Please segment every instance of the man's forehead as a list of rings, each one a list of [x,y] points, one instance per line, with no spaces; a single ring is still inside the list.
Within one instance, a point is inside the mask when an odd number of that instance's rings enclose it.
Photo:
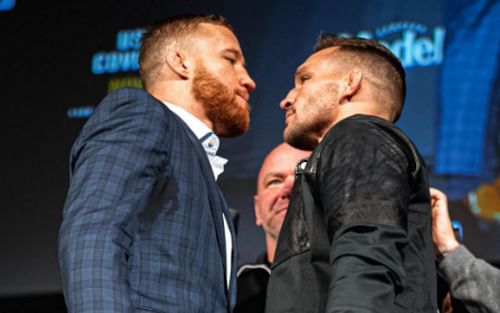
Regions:
[[[321,58],[328,57],[329,57],[334,53],[339,50],[340,50],[340,47],[338,46],[333,46],[331,47],[325,48],[318,51],[312,54],[311,57]]]
[[[210,49],[214,51],[232,53],[237,55],[242,56],[241,48],[240,47],[239,42],[234,33],[230,29],[225,26],[206,23],[200,23],[195,35],[194,42],[199,44],[201,43],[210,45]]]
[[[309,56],[303,64],[304,65],[314,64],[319,62],[328,61],[332,60],[332,55],[335,51],[339,50],[339,47],[329,47],[316,52]]]
[[[282,146],[272,152],[265,160],[262,166],[262,174],[265,175],[270,172],[281,172],[294,171],[297,163],[302,159],[309,156],[310,152],[306,151],[299,150],[288,147]]]
[[[208,23],[200,23],[197,28],[196,32],[202,37],[204,36],[222,38],[229,40],[236,41],[234,42],[238,43],[238,40],[236,36],[231,29],[223,25],[214,24]]]
[[[312,71],[316,72],[327,69],[325,66],[334,65],[335,58],[331,55],[340,48],[338,47],[329,47],[314,53],[307,58],[304,63],[299,66],[296,71],[296,75],[297,77],[303,74],[308,73]]]
[[[261,180],[265,180],[265,178],[269,176],[278,172],[282,172],[283,170],[283,161],[286,161],[283,157],[283,153],[281,152],[273,151],[273,153],[268,156],[265,160],[261,168],[260,177]]]

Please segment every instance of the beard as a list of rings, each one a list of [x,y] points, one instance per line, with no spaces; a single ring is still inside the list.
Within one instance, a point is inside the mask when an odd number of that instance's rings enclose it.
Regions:
[[[319,144],[320,140],[326,132],[325,130],[328,126],[329,123],[316,120],[315,122],[312,116],[306,120],[300,121],[296,120],[293,124],[287,125],[284,131],[284,141],[291,146],[301,150],[312,150]]]
[[[319,141],[311,132],[309,125],[305,124],[300,124],[296,124],[287,126],[284,131],[284,141],[293,147],[298,149],[305,150],[312,150],[318,145]]]
[[[194,75],[192,89],[191,91],[196,101],[202,104],[207,117],[213,124],[213,130],[216,135],[223,137],[233,137],[241,135],[248,130],[250,119],[249,114],[250,108],[248,102],[243,109],[236,101],[237,94],[229,88],[213,75],[208,72],[205,67],[200,64]]]
[[[320,142],[324,136],[332,126],[335,110],[331,104],[335,100],[338,93],[336,88],[330,86],[323,96],[310,97],[306,98],[299,113],[293,108],[288,109],[294,111],[295,118],[284,128],[284,141],[293,147],[303,150],[313,150]]]

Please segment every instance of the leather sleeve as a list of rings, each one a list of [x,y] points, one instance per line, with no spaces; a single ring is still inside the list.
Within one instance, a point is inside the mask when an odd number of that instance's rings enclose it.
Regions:
[[[330,242],[330,256],[331,278],[326,312],[396,312],[393,308],[395,298],[405,283],[405,271],[402,258],[402,251],[408,246],[407,220],[412,174],[412,161],[403,141],[392,133],[390,128],[386,128],[359,120],[351,121],[335,127],[326,139],[326,146],[322,154],[318,179],[321,200],[327,222],[327,229]]]

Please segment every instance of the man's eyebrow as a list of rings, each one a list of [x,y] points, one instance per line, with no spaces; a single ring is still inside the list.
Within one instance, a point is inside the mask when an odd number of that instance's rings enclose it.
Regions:
[[[300,77],[304,75],[308,75],[309,73],[309,71],[307,67],[301,66],[303,67],[300,67],[296,70],[295,75],[296,78]]]
[[[230,52],[238,55],[241,55],[241,52],[239,50],[232,48],[226,48],[222,51],[226,52]]]
[[[269,172],[264,175],[264,179],[263,180],[264,182],[268,180],[266,179],[277,177],[282,177],[283,175],[282,173],[278,172]]]
[[[224,53],[229,53],[234,54],[235,57],[239,58],[243,58],[241,52],[239,50],[231,48],[227,48],[222,51]]]

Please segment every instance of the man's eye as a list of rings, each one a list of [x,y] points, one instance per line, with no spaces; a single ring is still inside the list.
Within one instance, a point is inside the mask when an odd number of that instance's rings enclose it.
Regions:
[[[280,179],[271,179],[273,180],[269,180],[266,184],[266,187],[270,187],[281,184],[282,180]]]
[[[301,83],[305,82],[305,81],[310,79],[311,78],[310,75],[301,75],[299,78],[299,79]]]
[[[234,65],[236,63],[236,59],[235,59],[231,57],[225,57],[225,58],[230,64]]]

